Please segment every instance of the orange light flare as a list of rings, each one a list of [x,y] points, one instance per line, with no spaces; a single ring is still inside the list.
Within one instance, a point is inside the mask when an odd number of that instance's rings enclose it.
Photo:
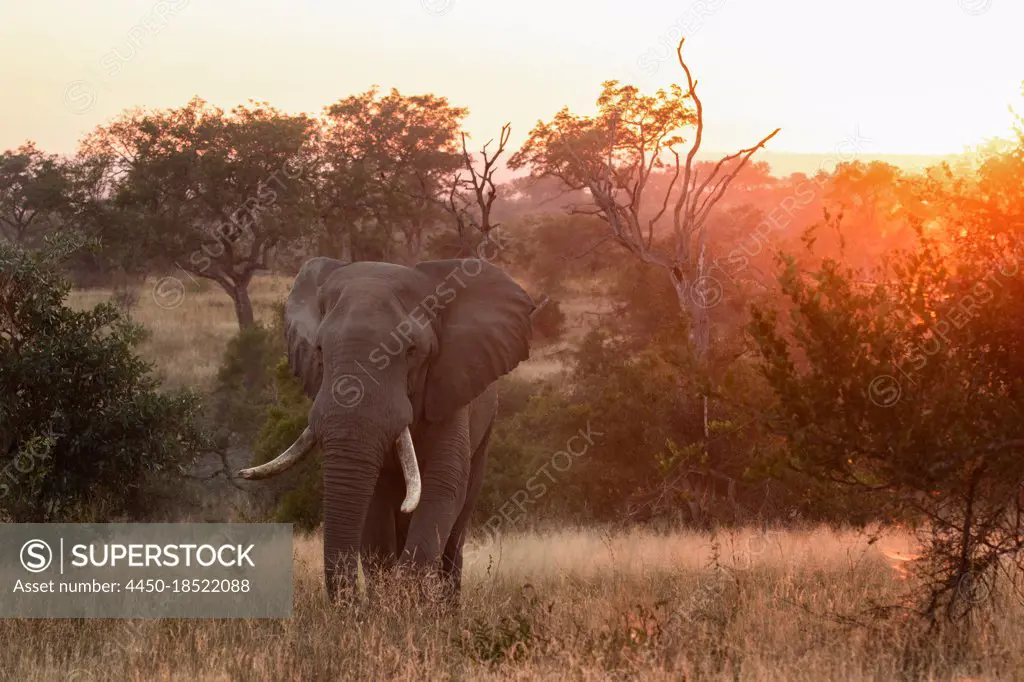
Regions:
[[[906,539],[902,541],[896,537],[886,537],[879,542],[878,549],[902,580],[907,580],[909,575],[909,563],[921,558],[922,554],[911,550]],[[905,530],[903,524],[896,524],[896,532]]]
[[[919,559],[921,555],[915,554],[903,553],[896,551],[883,550],[882,553],[889,561],[891,566],[898,574],[901,580],[907,580],[909,573],[907,564],[912,561]]]

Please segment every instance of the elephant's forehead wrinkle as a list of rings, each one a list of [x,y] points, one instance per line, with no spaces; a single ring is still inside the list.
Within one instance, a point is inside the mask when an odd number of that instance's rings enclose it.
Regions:
[[[324,319],[325,325],[329,327],[335,326],[337,330],[378,330],[385,334],[401,320],[402,309],[392,291],[386,288],[362,287],[358,290],[346,289],[339,297],[336,304],[328,312]]]
[[[383,270],[372,266],[361,273],[354,272],[354,264],[346,271],[325,283],[324,290],[336,297],[378,300],[398,297],[421,296],[424,285],[422,276],[402,266],[379,263],[372,263],[373,266],[391,265]]]
[[[430,344],[432,333],[430,327],[421,319],[414,320],[392,290],[379,291],[364,290],[360,292],[345,292],[337,305],[325,319],[325,323],[331,319],[331,324],[325,324],[321,332],[328,335],[335,334],[354,343],[367,343],[374,345],[381,343],[391,343],[406,336],[416,339],[417,343],[426,346]]]

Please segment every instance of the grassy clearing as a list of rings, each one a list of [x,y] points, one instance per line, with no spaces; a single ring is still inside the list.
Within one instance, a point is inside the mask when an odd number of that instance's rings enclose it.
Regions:
[[[151,333],[140,349],[141,356],[155,364],[162,379],[169,387],[189,387],[204,391],[212,389],[223,352],[232,336],[237,333],[238,325],[231,299],[215,283],[198,279],[198,285],[183,276],[174,282],[151,277],[135,292],[139,300],[131,316]],[[567,315],[566,340],[536,351],[532,358],[517,368],[516,375],[527,379],[540,378],[556,374],[564,369],[563,357],[571,342],[580,339],[595,313],[606,310],[607,304],[594,294],[583,291],[567,295],[563,308]],[[271,321],[275,305],[285,300],[291,288],[292,278],[287,276],[264,275],[255,277],[250,286],[250,295],[257,321],[267,324]],[[68,300],[72,307],[82,309],[111,300],[111,289],[74,290]]]
[[[1019,606],[989,604],[972,628],[972,642],[954,657],[947,642],[914,637],[901,618],[870,620],[868,626],[849,624],[842,617],[863,618],[872,601],[894,602],[908,585],[887,555],[912,551],[906,539],[894,536],[875,546],[857,533],[814,529],[799,531],[721,533],[718,537],[720,571],[714,569],[712,537],[689,533],[567,531],[547,534],[525,533],[471,550],[461,613],[447,617],[419,604],[393,585],[374,590],[367,607],[330,607],[323,592],[319,536],[298,538],[295,543],[294,614],[291,619],[268,621],[108,620],[6,621],[0,624],[2,677],[30,682],[46,680],[308,680],[315,679],[482,680],[515,679],[588,680],[634,679],[667,680],[1013,680],[1024,670],[1024,640],[1017,626],[1023,614]]]
[[[161,285],[165,289],[157,290],[158,278],[150,278],[135,292],[138,297],[137,306],[132,309],[132,317],[151,333],[140,349],[141,356],[154,364],[167,386],[195,388],[201,390],[211,390],[226,344],[239,329],[232,301],[222,289],[211,281],[198,280],[199,285],[182,276],[178,284],[165,280]],[[284,300],[290,290],[292,278],[270,275],[254,277],[250,287],[250,295],[257,321],[270,323],[274,305]],[[69,306],[82,309],[111,300],[111,289],[74,290],[69,297]]]

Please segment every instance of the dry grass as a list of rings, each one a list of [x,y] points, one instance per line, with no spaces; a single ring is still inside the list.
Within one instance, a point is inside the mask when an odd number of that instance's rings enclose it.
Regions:
[[[205,390],[211,389],[227,342],[239,331],[232,301],[221,288],[209,280],[198,280],[198,285],[183,275],[173,283],[166,279],[157,290],[157,278],[151,278],[135,292],[138,296],[138,304],[132,311],[132,318],[150,331],[150,337],[140,348],[141,356],[155,364],[166,385],[174,387],[189,387]],[[274,305],[284,300],[290,290],[292,278],[280,276],[255,276],[249,289],[256,320],[266,323],[270,321]],[[112,291],[108,289],[73,290],[68,305],[80,309],[110,300]]]
[[[905,537],[891,536],[871,546],[862,534],[816,529],[800,531],[722,533],[716,539],[693,533],[570,531],[522,534],[468,547],[462,610],[457,616],[439,615],[391,585],[374,590],[369,606],[331,607],[325,599],[319,537],[296,538],[294,615],[287,620],[7,620],[0,623],[0,680],[322,680],[332,679],[772,680],[1024,680],[1024,639],[1017,626],[1024,614],[1018,603],[988,602],[957,655],[945,640],[921,638],[902,615],[882,619],[869,614],[872,603],[895,603],[908,586],[905,559],[916,552]],[[180,305],[160,307],[152,279],[141,290],[132,316],[152,332],[141,351],[171,385],[210,389],[226,344],[238,328],[228,296],[214,286],[199,287],[186,280]],[[579,337],[594,312],[606,312],[596,285],[572,292],[563,303],[571,340]],[[268,321],[273,305],[287,297],[291,278],[267,276],[255,278],[250,292],[258,320]],[[515,371],[522,376],[544,376],[562,370],[558,344],[542,350]],[[74,291],[71,304],[79,308],[111,298],[109,290]]]
[[[138,304],[132,311],[132,317],[150,332],[150,338],[141,345],[140,355],[155,365],[166,385],[172,387],[189,387],[207,391],[211,389],[227,343],[237,333],[238,325],[231,298],[212,281],[199,279],[197,284],[182,275],[173,281],[150,278],[137,290]],[[579,292],[568,294],[562,304],[566,317],[566,341],[535,351],[534,356],[516,369],[516,376],[529,379],[551,376],[564,370],[563,354],[571,341],[578,340],[592,320],[592,313],[606,311],[607,304],[585,288]],[[274,306],[286,300],[293,279],[287,276],[265,275],[254,277],[250,287],[250,295],[257,321],[270,322]],[[74,290],[68,301],[73,308],[81,309],[111,300],[111,289]]]
[[[1024,663],[1019,606],[991,609],[973,627],[971,643],[956,656],[939,641],[914,637],[901,619],[872,620],[864,614],[872,600],[893,601],[906,585],[885,554],[911,551],[904,538],[890,538],[887,548],[868,544],[862,535],[818,529],[759,534],[748,531],[718,536],[720,571],[712,570],[712,538],[695,534],[567,532],[506,537],[501,546],[471,550],[461,614],[442,616],[393,588],[373,591],[367,607],[330,607],[322,590],[319,537],[295,540],[294,615],[287,620],[95,620],[3,621],[0,635],[8,644],[0,655],[0,676],[20,680],[313,680],[355,679],[442,680],[449,679],[648,680],[1019,680]],[[869,626],[843,622],[844,615],[866,620]]]

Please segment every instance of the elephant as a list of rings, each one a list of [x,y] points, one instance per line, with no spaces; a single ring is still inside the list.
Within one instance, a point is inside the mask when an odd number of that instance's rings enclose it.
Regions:
[[[237,472],[242,479],[260,479],[279,474],[297,463],[318,444],[323,452],[323,540],[325,588],[331,601],[336,601],[341,589],[355,585],[359,560],[376,568],[403,564],[418,574],[439,575],[456,599],[461,587],[463,546],[470,517],[482,487],[488,447],[497,408],[495,381],[529,357],[533,314],[538,305],[504,270],[480,258],[425,261],[412,266],[367,261],[347,262],[318,256],[305,262],[296,277],[285,307],[285,335],[289,366],[312,401],[306,429],[290,447],[269,463]]]

